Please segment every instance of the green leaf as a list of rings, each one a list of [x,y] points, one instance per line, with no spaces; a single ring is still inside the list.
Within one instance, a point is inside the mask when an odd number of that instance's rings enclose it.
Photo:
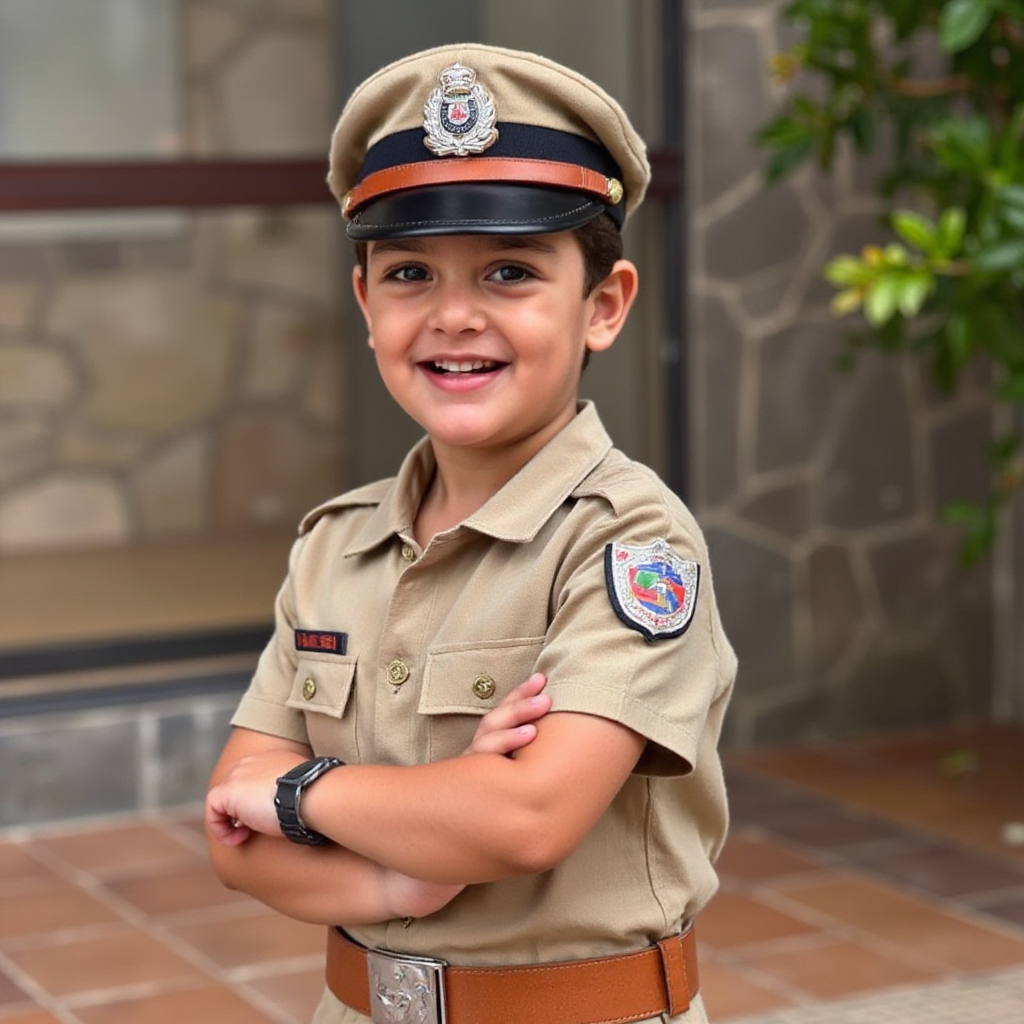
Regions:
[[[974,333],[972,321],[965,313],[959,312],[951,315],[947,323],[945,332],[947,349],[956,364],[962,365],[969,359],[974,349]]]
[[[941,214],[938,227],[938,236],[936,246],[936,255],[947,259],[957,255],[962,245],[967,222],[966,212],[960,207],[950,207]]]
[[[857,257],[845,255],[836,257],[827,263],[824,269],[824,275],[829,282],[838,287],[858,287],[868,284],[875,274]]]
[[[887,275],[879,278],[869,291],[865,303],[865,315],[871,325],[875,327],[879,327],[890,321],[897,310],[899,299],[899,278],[892,275]]]
[[[901,210],[894,213],[891,219],[893,227],[897,234],[907,242],[926,253],[930,254],[935,246],[937,237],[937,230],[934,224],[923,216],[912,211]]]
[[[898,302],[900,312],[907,318],[917,315],[933,288],[934,280],[931,274],[927,272],[909,274],[900,284]]]
[[[766,170],[766,179],[768,184],[772,185],[776,184],[786,177],[809,158],[813,149],[813,138],[807,138],[802,141],[779,150],[772,158]]]
[[[1024,267],[1024,239],[1018,239],[1010,241],[1001,242],[980,251],[974,256],[973,263],[976,270],[991,273],[1008,271]]]
[[[993,7],[987,0],[950,0],[942,10],[939,30],[940,42],[943,50],[951,54],[957,53],[969,47],[979,40],[992,19]]]
[[[966,566],[973,564],[987,551],[991,549],[996,533],[996,510],[991,502],[982,506],[966,503],[956,503],[946,507],[942,513],[946,522],[962,528],[965,536],[961,552],[962,560]]]
[[[998,196],[999,202],[1005,206],[1011,206],[1015,208],[1024,209],[1024,185],[1015,184],[1005,186],[999,190]]]

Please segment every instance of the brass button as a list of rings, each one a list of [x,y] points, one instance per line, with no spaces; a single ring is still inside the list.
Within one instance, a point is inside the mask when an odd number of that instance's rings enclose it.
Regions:
[[[412,924],[415,918],[409,917],[404,917],[399,919],[399,922],[403,928],[409,928]]]
[[[392,685],[399,686],[403,684],[409,678],[410,672],[409,668],[403,660],[393,660],[387,667],[387,676],[388,680]]]
[[[302,692],[305,700],[310,700],[315,696],[317,689],[316,681],[312,678],[307,678],[304,682]]]
[[[489,675],[479,675],[473,683],[473,691],[476,696],[482,700],[487,700],[495,694],[496,686],[494,681]]]
[[[415,561],[417,557],[416,552],[412,545],[404,542],[401,549],[401,557],[407,562],[411,563]]]

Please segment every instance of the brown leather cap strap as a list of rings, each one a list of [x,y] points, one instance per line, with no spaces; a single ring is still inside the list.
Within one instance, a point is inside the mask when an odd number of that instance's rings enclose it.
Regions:
[[[370,174],[348,192],[343,201],[342,212],[348,217],[368,202],[382,195],[410,188],[454,183],[489,182],[548,185],[595,195],[614,206],[622,197],[622,187],[619,182],[591,169],[575,164],[528,158],[471,157],[467,158],[437,160],[395,165]]]
[[[472,968],[452,966],[445,969],[448,1024],[594,1024],[609,1021],[629,1023],[665,1013],[676,1014],[686,1011],[698,990],[696,946],[692,928],[638,952],[595,959],[505,967]],[[328,987],[338,1000],[365,1016],[371,1015],[366,949],[332,927],[328,933],[326,978]]]

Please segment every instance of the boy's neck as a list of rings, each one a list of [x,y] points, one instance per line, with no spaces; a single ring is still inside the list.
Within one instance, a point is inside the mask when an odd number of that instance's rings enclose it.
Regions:
[[[552,438],[547,436],[541,437],[532,436],[515,445],[498,450],[483,451],[454,448],[432,441],[436,465],[434,477],[422,499],[414,525],[414,537],[424,549],[434,535],[454,527],[474,514],[507,484]],[[561,424],[556,434],[567,424]]]

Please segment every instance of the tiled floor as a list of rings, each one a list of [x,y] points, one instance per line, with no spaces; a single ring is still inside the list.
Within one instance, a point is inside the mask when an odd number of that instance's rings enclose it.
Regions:
[[[1014,846],[1014,823],[1024,823],[1024,728],[978,726],[815,750],[773,751],[728,759],[734,828],[720,862],[723,889],[699,920],[702,988],[712,1021],[745,1024],[1020,1024],[1024,1021],[1024,845]],[[320,986],[322,929],[290,922],[219,886],[206,864],[204,845],[195,819],[167,818],[7,835],[0,843],[0,1024],[192,1024],[299,1024],[309,1020]]]

